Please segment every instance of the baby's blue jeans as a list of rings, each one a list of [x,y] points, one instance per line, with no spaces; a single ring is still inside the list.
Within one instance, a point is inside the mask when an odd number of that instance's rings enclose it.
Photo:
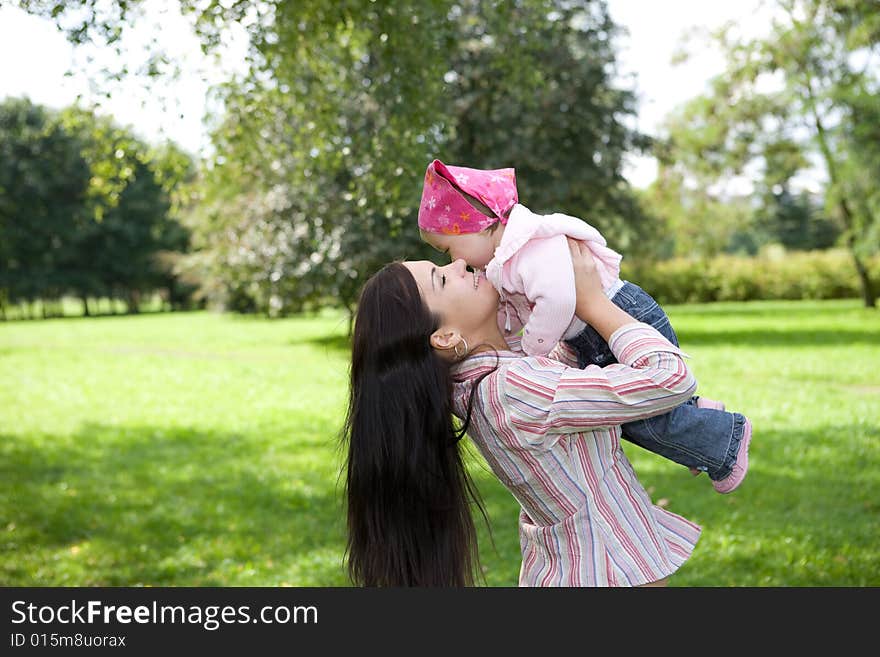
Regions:
[[[697,407],[696,397],[664,414],[621,425],[623,437],[634,444],[685,466],[705,471],[713,481],[723,479],[730,474],[744,432],[745,418],[741,414]],[[635,319],[652,326],[675,345],[679,345],[676,335],[666,314],[656,301],[640,287],[630,282],[626,282],[611,300]],[[618,362],[605,341],[589,324],[581,333],[567,341],[576,351],[581,369],[590,364],[603,366]]]

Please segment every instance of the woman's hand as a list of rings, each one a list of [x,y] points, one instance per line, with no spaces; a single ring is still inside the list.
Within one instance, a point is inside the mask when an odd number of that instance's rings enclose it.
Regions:
[[[594,309],[597,299],[605,296],[602,287],[595,260],[590,251],[582,242],[569,237],[568,241],[574,273],[576,292],[576,303],[575,314],[584,321],[590,323],[587,318]]]
[[[581,241],[568,238],[574,272],[576,291],[576,300],[575,313],[580,319],[589,324],[607,341],[617,328],[636,321],[627,313],[618,307],[605,295],[592,253]]]

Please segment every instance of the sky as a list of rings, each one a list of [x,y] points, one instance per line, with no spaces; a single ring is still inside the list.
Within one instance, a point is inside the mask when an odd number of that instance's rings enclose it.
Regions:
[[[162,46],[181,64],[182,79],[147,92],[137,80],[124,81],[108,100],[91,88],[85,70],[116,58],[112,53],[75,51],[51,23],[0,2],[0,80],[0,99],[10,96],[28,96],[33,102],[57,108],[72,104],[78,99],[101,102],[100,111],[113,116],[119,124],[131,126],[140,137],[153,143],[169,138],[194,155],[206,152],[209,144],[202,118],[210,106],[208,87],[225,79],[231,72],[243,70],[246,41],[233,37],[219,62],[207,59],[201,52],[188,20],[178,13],[175,0],[151,0],[139,28],[124,42],[130,44],[131,62],[136,65],[142,43],[158,23]],[[684,35],[693,28],[715,28],[728,21],[735,21],[744,34],[761,35],[769,23],[767,11],[760,8],[761,0],[740,0],[736,2],[718,0],[607,0],[612,19],[629,32],[618,40],[620,72],[635,79],[624,83],[635,88],[640,102],[635,128],[654,135],[667,113],[704,90],[708,80],[723,70],[723,62],[718,52],[693,40],[690,47],[699,49],[685,64],[676,66],[671,61]],[[629,159],[623,173],[635,187],[645,187],[656,177],[656,162],[650,157],[633,157]],[[94,57],[92,65],[85,62],[88,54]]]

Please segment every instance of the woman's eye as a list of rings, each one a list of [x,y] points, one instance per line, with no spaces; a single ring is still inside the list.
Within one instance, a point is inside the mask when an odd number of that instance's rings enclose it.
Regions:
[[[443,274],[441,277],[441,287],[445,286],[446,278],[445,274],[444,276]]]

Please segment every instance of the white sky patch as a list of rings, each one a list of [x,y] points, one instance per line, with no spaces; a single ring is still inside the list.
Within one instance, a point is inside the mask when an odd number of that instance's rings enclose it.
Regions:
[[[202,54],[189,17],[181,16],[176,2],[165,0],[147,2],[143,17],[138,19],[138,26],[125,32],[122,42],[124,49],[121,59],[111,48],[73,47],[51,22],[11,7],[0,7],[0,59],[4,64],[0,69],[0,98],[25,96],[34,102],[55,108],[73,105],[80,97],[85,105],[97,104],[99,112],[113,116],[119,124],[131,127],[138,136],[150,142],[172,140],[190,153],[199,154],[207,148],[208,140],[203,119],[207,110],[214,109],[209,100],[209,88],[227,79],[232,73],[245,71],[246,39],[234,37],[224,50],[222,61],[218,62]],[[155,34],[158,38],[159,45],[182,70],[179,79],[158,79],[146,87],[143,78],[133,77],[112,85],[109,99],[90,83],[89,74],[105,66],[116,70],[124,63],[134,72],[145,62],[145,48]]]
[[[734,21],[740,34],[756,37],[766,33],[769,26],[769,15],[766,9],[761,10],[762,0],[741,0],[737,2],[722,2],[715,0],[666,0],[659,2],[644,0],[607,0],[611,18],[629,33],[618,38],[618,63],[621,76],[634,76],[638,100],[638,118],[632,127],[651,135],[659,135],[664,117],[691,98],[708,91],[708,80],[724,71],[725,60],[718,49],[711,47],[700,33],[720,28],[729,21]],[[634,187],[647,187],[657,176],[657,161],[652,157],[629,155],[623,173]],[[674,64],[673,60],[684,45],[690,56],[684,63]]]

